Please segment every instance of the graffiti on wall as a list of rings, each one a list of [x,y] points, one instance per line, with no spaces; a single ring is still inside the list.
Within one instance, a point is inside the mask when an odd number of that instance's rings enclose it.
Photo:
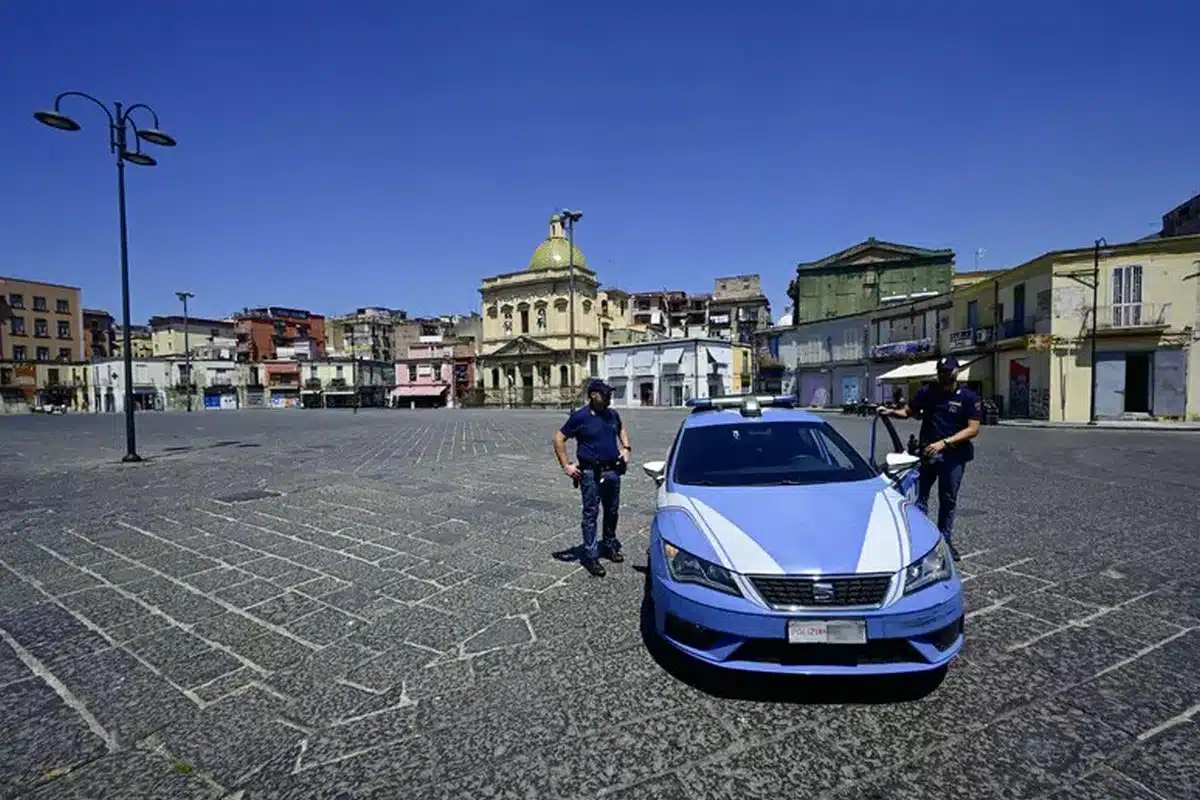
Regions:
[[[1032,419],[1045,420],[1049,419],[1050,394],[1048,389],[1043,387],[1032,387],[1029,391],[1029,415]]]

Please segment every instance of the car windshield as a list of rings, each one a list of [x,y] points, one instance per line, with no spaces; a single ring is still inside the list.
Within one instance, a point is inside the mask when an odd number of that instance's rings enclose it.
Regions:
[[[756,421],[742,424],[704,426],[686,429],[681,437],[675,458],[673,480],[678,484],[723,486],[810,485],[868,480],[876,474],[858,453],[830,426],[824,422]]]

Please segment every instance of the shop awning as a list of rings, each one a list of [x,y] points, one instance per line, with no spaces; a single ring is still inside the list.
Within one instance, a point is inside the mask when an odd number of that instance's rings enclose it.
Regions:
[[[429,385],[409,385],[395,387],[392,392],[392,396],[397,397],[436,397],[441,395],[448,391],[449,386]]]
[[[877,377],[876,382],[895,383],[922,380],[930,380],[936,377],[936,369],[937,359],[901,365]],[[959,368],[957,377],[959,381],[966,381],[970,380],[969,374],[970,364]]]
[[[663,366],[674,365],[678,365],[682,359],[683,353],[683,348],[677,347],[663,349],[661,361]]]

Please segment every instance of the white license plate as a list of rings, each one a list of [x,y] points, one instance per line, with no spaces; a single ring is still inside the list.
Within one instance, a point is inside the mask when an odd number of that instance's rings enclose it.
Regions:
[[[866,642],[866,631],[865,622],[861,620],[789,620],[787,627],[788,642],[793,644],[808,643],[851,644],[862,644]]]

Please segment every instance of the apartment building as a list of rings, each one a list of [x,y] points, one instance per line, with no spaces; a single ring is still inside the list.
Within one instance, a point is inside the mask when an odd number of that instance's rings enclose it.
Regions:
[[[342,355],[391,363],[396,353],[395,334],[397,325],[408,319],[407,311],[377,307],[358,308],[353,313],[332,317],[327,321],[326,330],[327,337],[326,350],[331,355]]]
[[[7,412],[39,405],[60,405],[77,409],[86,401],[85,376],[67,366],[85,362],[85,342],[82,312],[82,292],[80,288],[16,278],[0,277],[0,296],[4,297],[6,318],[0,331],[0,403]]]
[[[1106,246],[1053,251],[955,293],[948,350],[973,362],[971,378],[983,395],[995,399],[1003,416],[1088,422],[1094,401],[1096,419],[1167,419],[1200,417],[1200,350],[1195,343],[1200,325],[1200,235],[1148,239]]]
[[[649,342],[661,338],[717,338],[748,344],[756,331],[770,327],[770,303],[761,290],[761,279],[757,274],[715,278],[715,291],[710,293],[690,293],[679,290],[664,290],[633,293],[630,297],[632,308],[626,332],[615,343]]]
[[[305,310],[271,306],[245,309],[234,317],[237,360],[244,362],[257,362],[277,359],[279,347],[299,347],[300,352],[315,352],[317,357],[323,357],[326,349],[326,322],[324,316]]]
[[[190,349],[193,354],[200,350],[211,351],[228,351],[228,358],[235,358],[237,346],[236,328],[233,320],[220,320],[178,315],[150,317],[149,324],[152,357],[183,355]]]
[[[762,292],[760,276],[754,274],[715,278],[715,290],[707,300],[706,336],[749,345],[753,342],[756,333],[771,327],[770,302]]]
[[[153,357],[153,343],[151,330],[148,325],[130,325],[130,338],[132,358],[137,359],[147,359]],[[117,325],[116,338],[114,346],[114,355],[123,357],[124,340],[123,335],[124,327]]]
[[[117,351],[117,328],[114,318],[107,311],[96,309],[90,309],[85,308],[82,312],[82,320],[84,336],[84,359],[90,363],[95,360],[101,360],[113,357]]]
[[[793,308],[793,324],[798,325],[824,319],[853,316],[873,312],[890,303],[916,300],[950,291],[955,269],[955,253],[948,249],[931,249],[883,241],[872,237],[844,250],[811,262],[797,264],[796,276],[789,286],[788,292]]]

